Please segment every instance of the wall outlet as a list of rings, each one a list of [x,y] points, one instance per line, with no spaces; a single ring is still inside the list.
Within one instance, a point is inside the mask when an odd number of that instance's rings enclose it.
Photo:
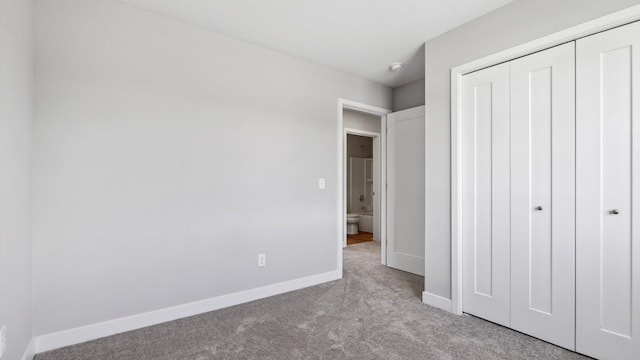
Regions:
[[[6,326],[2,326],[0,329],[0,357],[2,357],[6,350]]]
[[[319,189],[323,189],[322,190],[326,189],[326,182],[325,178],[320,178],[318,183]]]
[[[258,267],[265,267],[266,265],[266,254],[262,253],[263,254],[258,254]]]

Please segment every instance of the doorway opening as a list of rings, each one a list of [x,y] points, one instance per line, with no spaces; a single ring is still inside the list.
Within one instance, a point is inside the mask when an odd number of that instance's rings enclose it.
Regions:
[[[392,111],[386,109],[341,99],[338,104],[339,156],[339,211],[338,258],[339,270],[342,271],[342,251],[349,243],[353,244],[374,241],[379,242],[381,251],[380,255],[381,263],[386,265],[385,206],[386,190],[383,186],[386,172],[385,165],[385,143],[386,115]]]
[[[338,271],[342,273],[343,248],[347,247],[348,214],[359,213],[359,219],[348,221],[360,225],[360,219],[372,207],[373,233],[374,240],[361,245],[370,250],[369,254],[380,253],[380,263],[389,267],[422,276],[425,271],[425,105],[395,112],[389,110],[339,99],[338,114],[338,225],[338,239],[337,243]],[[359,170],[358,160],[351,161],[354,156],[348,156],[347,141],[349,135],[371,138],[374,155],[371,159],[371,204],[367,208],[366,167],[366,156],[362,162],[363,169]],[[348,166],[354,167],[354,172],[363,172],[365,181],[361,193],[353,193],[352,203],[348,203]],[[359,250],[358,245],[354,245],[348,252]],[[351,233],[361,235],[351,225]]]
[[[380,241],[380,214],[379,187],[381,182],[379,161],[380,133],[370,132],[345,127],[346,139],[346,174],[345,172],[347,212],[346,218],[347,224],[346,230],[347,246],[370,241]],[[380,119],[367,114],[365,119],[372,122],[371,127],[375,127],[380,123]],[[365,115],[355,114],[349,110],[345,110],[345,120]]]

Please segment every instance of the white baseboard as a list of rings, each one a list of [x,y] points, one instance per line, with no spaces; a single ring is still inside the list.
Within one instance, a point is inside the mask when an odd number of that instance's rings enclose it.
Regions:
[[[422,294],[422,299],[423,303],[452,313],[452,300],[424,291]]]
[[[337,270],[325,273],[319,274],[234,293],[185,304],[94,324],[39,336],[35,338],[35,352],[40,353],[116,334],[162,323],[208,312],[248,302],[288,292],[331,281],[340,279],[341,275]]]
[[[33,360],[35,356],[35,351],[36,345],[35,338],[32,338],[30,342],[21,359],[22,360]]]

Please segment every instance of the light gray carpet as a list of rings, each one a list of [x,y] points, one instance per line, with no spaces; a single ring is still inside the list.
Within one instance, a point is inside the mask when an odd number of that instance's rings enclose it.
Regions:
[[[452,315],[421,303],[422,277],[387,268],[379,264],[379,243],[372,242],[349,246],[344,253],[344,279],[333,282],[249,303],[40,354],[35,360],[113,359],[198,359],[421,359],[503,359],[507,360],[528,359],[588,359],[576,354],[516,332],[473,317]]]

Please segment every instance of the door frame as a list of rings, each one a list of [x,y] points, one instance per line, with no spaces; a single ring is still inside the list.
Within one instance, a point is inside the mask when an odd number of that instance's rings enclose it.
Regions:
[[[379,116],[381,120],[381,131],[379,135],[380,143],[379,151],[380,155],[380,177],[382,180],[386,179],[386,115],[392,112],[392,110],[340,98],[337,104],[337,126],[338,143],[337,193],[338,221],[337,248],[337,261],[338,269],[341,278],[343,273],[343,249],[346,245],[346,183],[345,179],[346,171],[346,130],[344,127],[344,122],[343,113],[345,109],[357,111]],[[381,181],[380,186],[380,222],[381,260],[382,264],[386,264],[386,223],[386,181]]]
[[[462,79],[464,75],[524,56],[591,35],[640,20],[640,4],[581,24],[500,52],[467,63],[451,69],[451,191],[451,309],[441,307],[459,316],[463,313],[462,290],[463,275],[462,268],[462,177]]]

